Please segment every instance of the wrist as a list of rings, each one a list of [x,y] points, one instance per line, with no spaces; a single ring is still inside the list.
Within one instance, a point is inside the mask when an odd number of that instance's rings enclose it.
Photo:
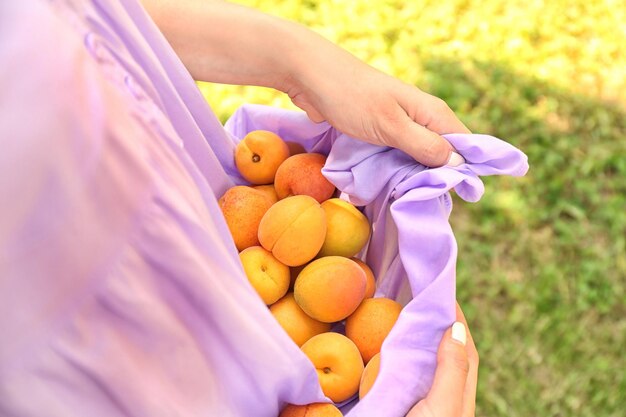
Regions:
[[[271,87],[291,96],[294,92],[304,90],[314,82],[315,70],[313,66],[319,66],[320,60],[318,56],[323,38],[304,26],[294,22],[280,20],[274,25],[275,41],[273,51],[276,71]]]
[[[278,84],[273,87],[287,94],[293,99],[297,96],[306,96],[308,102],[316,104],[323,99],[333,96],[338,86],[347,86],[351,82],[351,78],[360,67],[365,65],[354,56],[317,33],[296,23],[288,22],[290,29],[290,35],[282,38],[285,42],[279,52],[282,63],[283,75]]]

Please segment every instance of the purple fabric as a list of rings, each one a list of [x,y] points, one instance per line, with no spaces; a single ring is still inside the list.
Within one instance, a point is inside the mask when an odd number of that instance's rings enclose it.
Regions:
[[[0,2],[0,133],[4,139],[0,160],[0,354],[0,414],[14,416],[246,416],[275,417],[284,403],[324,401],[313,366],[277,324],[247,281],[215,198],[234,182],[218,160],[231,158],[234,145],[165,41],[135,1],[47,1]]]
[[[323,173],[336,185],[346,199],[364,207],[364,211],[372,223],[373,233],[369,244],[362,254],[377,277],[377,296],[391,297],[405,305],[397,323],[383,345],[380,374],[370,393],[356,405],[354,400],[341,408],[348,416],[404,416],[417,399],[426,395],[432,383],[436,362],[436,352],[443,333],[455,320],[455,280],[457,245],[448,220],[453,205],[449,192],[452,188],[463,200],[477,202],[485,190],[479,175],[523,175],[529,170],[526,156],[510,144],[488,135],[449,134],[445,136],[468,162],[458,167],[426,168],[399,150],[371,145],[343,135],[324,123],[314,125],[304,114],[261,106],[247,105],[238,110],[224,127],[240,139],[251,130],[264,129],[273,131],[285,139],[302,143],[306,150],[329,154]]]
[[[231,157],[236,141],[247,131],[261,125],[318,152],[331,153],[325,174],[352,199],[367,204],[365,211],[377,227],[365,256],[379,277],[377,294],[391,296],[408,305],[383,348],[386,353],[380,377],[371,394],[351,410],[350,416],[401,416],[431,383],[435,347],[443,330],[453,320],[455,243],[447,218],[451,206],[447,190],[453,186],[462,197],[475,201],[483,191],[476,175],[524,173],[524,155],[493,137],[452,135],[448,138],[471,163],[460,167],[425,170],[398,151],[358,143],[323,124],[314,125],[303,114],[253,106],[244,108],[227,123],[232,135],[223,129],[171,48],[135,0],[28,0],[0,3],[0,85],[0,133],[4,143],[0,158],[0,414],[15,416],[245,416],[274,417],[286,402],[305,403],[325,401],[312,365],[275,322],[246,279],[215,198],[240,181]]]

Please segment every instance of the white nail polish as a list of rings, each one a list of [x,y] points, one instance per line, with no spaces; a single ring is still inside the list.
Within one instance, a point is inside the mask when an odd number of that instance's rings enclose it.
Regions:
[[[455,167],[460,165],[466,163],[465,159],[461,155],[456,152],[452,151],[449,160],[447,164],[449,166]]]
[[[461,344],[466,345],[466,338],[467,338],[465,325],[463,323],[459,322],[455,322],[452,327],[451,334],[452,339],[453,339],[461,343]]]

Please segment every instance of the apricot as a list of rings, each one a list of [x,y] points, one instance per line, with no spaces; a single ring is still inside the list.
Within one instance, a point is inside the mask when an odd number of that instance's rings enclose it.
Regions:
[[[343,415],[339,409],[335,405],[328,403],[311,403],[313,404],[299,405],[288,404],[282,411],[278,417],[342,417]]]
[[[314,260],[301,271],[296,280],[294,287],[294,297],[300,307],[310,316],[322,322],[334,322],[339,321],[347,317],[355,311],[364,298],[366,285],[365,272],[357,263],[348,258],[336,256],[329,256]]]
[[[370,225],[367,217],[349,202],[338,198],[331,198],[320,204],[326,213],[327,229],[325,240],[318,256],[326,256],[335,255],[339,256],[352,257],[358,253],[368,241],[370,234]]]
[[[266,195],[260,191],[248,186],[234,186],[225,192],[218,202],[236,246],[239,251],[251,246],[259,245],[258,232],[259,225],[267,210],[272,206],[272,202],[268,199]]]
[[[380,353],[378,353],[372,357],[365,367],[365,368],[360,381],[359,392],[359,399],[361,399],[369,392],[375,381],[378,375],[380,367]]]
[[[246,274],[251,284],[265,303],[267,305],[273,304],[287,293],[290,282],[290,274],[289,267],[283,264],[274,257],[272,253],[260,246],[254,246],[245,249],[239,255]]]
[[[327,323],[320,322],[310,317],[298,306],[292,293],[288,293],[270,307],[270,311],[277,321],[291,338],[299,347],[315,335],[330,331],[331,325]]]
[[[258,229],[258,238],[262,246],[273,253],[278,260],[289,266],[298,266],[304,264],[314,258],[323,244],[326,231],[326,223],[324,211],[316,200],[309,196],[299,195],[280,200],[269,208],[261,220]]]
[[[253,188],[262,192],[269,198],[272,203],[273,204],[277,202],[279,200],[277,195],[273,184],[269,184],[265,185],[261,185],[253,186]]]
[[[335,186],[323,176],[321,171],[326,161],[326,156],[316,153],[304,153],[293,155],[288,158],[279,166],[274,179],[274,183],[277,195],[281,199],[295,195],[307,195],[312,197],[320,203],[332,197],[335,190]]]
[[[336,403],[344,401],[357,393],[364,368],[361,356],[355,344],[343,334],[328,332],[314,336],[301,346],[301,350],[312,362],[317,371],[318,377],[323,393],[329,398]]]
[[[271,132],[263,130],[256,130],[248,133],[237,145],[235,151],[235,163],[241,175],[248,181],[253,184],[269,184],[273,182],[277,169],[290,155],[288,146],[279,136]]]
[[[371,298],[375,295],[376,287],[376,282],[375,277],[372,270],[366,263],[361,260],[357,258],[350,258],[353,260],[363,269],[366,275],[366,285],[365,298]]]
[[[402,309],[402,305],[392,299],[380,297],[382,298],[371,298],[365,299],[353,313],[346,319],[345,326],[345,330],[346,336],[352,340],[358,348],[362,356],[364,362],[367,364],[375,354],[379,353],[384,340],[387,336],[396,322]]]

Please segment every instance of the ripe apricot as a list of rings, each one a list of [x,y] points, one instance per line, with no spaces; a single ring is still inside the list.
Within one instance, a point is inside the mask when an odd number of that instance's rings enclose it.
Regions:
[[[235,162],[239,172],[246,180],[253,184],[269,184],[273,182],[277,169],[289,156],[289,149],[286,143],[277,135],[271,132],[263,130],[256,130],[248,133],[237,145],[235,151]]]
[[[274,183],[277,195],[281,199],[295,195],[307,195],[313,197],[320,203],[332,197],[336,187],[324,177],[321,171],[326,161],[326,156],[316,153],[304,153],[291,156],[281,164],[276,172]]]
[[[346,336],[352,340],[358,348],[363,358],[363,361],[367,364],[374,355],[380,352],[383,342],[396,322],[402,309],[402,305],[395,301],[388,298],[369,298],[364,300],[359,306],[346,320],[345,326]]]
[[[287,293],[285,296],[270,306],[270,311],[277,321],[291,338],[299,347],[315,335],[330,331],[331,325],[314,319],[309,316],[298,306],[292,293]]]
[[[342,417],[343,415],[337,407],[329,403],[311,403],[313,404],[299,405],[288,404],[282,411],[278,417]]]
[[[288,266],[299,266],[313,259],[319,251],[323,243],[326,231],[326,223],[324,211],[316,200],[309,196],[303,195],[298,195],[281,200],[271,206],[260,221],[258,231],[258,238],[262,246],[273,253],[276,258]]]
[[[234,186],[225,192],[218,202],[236,246],[239,251],[251,246],[259,245],[258,232],[259,225],[267,210],[273,205],[264,193],[249,186]]]
[[[359,399],[361,399],[369,392],[375,381],[378,375],[380,367],[380,353],[378,353],[372,357],[365,367],[364,371],[361,378],[359,389]]]
[[[357,263],[350,259],[338,256],[329,256],[314,260],[303,269],[296,279],[294,287],[294,296],[299,306],[310,316],[320,321],[327,322],[334,322],[342,320],[354,312],[364,298],[366,283],[365,272]]]
[[[368,241],[370,234],[370,225],[366,216],[357,209],[354,205],[347,201],[337,198],[331,198],[320,204],[326,213],[327,229],[325,240],[318,256],[328,256],[333,255],[349,257],[355,256],[364,246]]]
[[[287,293],[290,282],[290,274],[289,267],[283,264],[274,257],[272,253],[260,246],[255,246],[244,249],[239,255],[246,274],[250,282],[266,305],[274,303]]]
[[[279,200],[275,190],[273,184],[268,184],[266,185],[261,185],[253,186],[253,188],[265,193],[265,194],[273,204],[277,202]]]
[[[366,275],[366,285],[365,298],[371,298],[375,295],[376,287],[376,282],[375,277],[372,270],[366,263],[361,260],[357,258],[350,258],[353,260],[363,269]]]
[[[320,385],[324,394],[333,401],[337,403],[348,399],[357,393],[364,366],[360,353],[354,343],[344,335],[338,333],[328,332],[314,336],[301,346],[301,350],[312,362],[317,371]]]

